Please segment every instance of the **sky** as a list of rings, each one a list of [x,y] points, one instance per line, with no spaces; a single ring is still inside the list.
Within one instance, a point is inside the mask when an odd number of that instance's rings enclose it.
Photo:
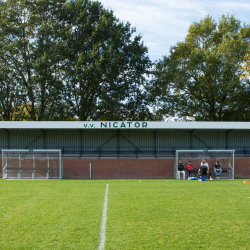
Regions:
[[[217,22],[223,14],[233,15],[243,23],[250,24],[250,0],[227,1],[223,0],[99,0],[106,9],[114,10],[114,15],[122,21],[130,23],[132,27],[136,27],[136,34],[141,34],[145,46],[148,47],[148,53],[151,60],[154,61],[161,59],[163,55],[168,55],[170,47],[174,45],[178,42],[184,41],[185,37],[187,34],[189,26],[194,22],[198,22],[203,19],[208,15],[212,16]]]

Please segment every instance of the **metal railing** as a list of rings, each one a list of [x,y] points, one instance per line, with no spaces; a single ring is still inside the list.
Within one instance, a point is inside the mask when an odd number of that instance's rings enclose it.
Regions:
[[[207,150],[207,148],[203,148],[173,147],[139,147],[141,146],[135,147],[130,147],[132,148],[126,147],[71,147],[67,146],[68,147],[58,147],[55,149],[61,149],[63,157],[99,157],[97,158],[106,157],[133,157],[137,158],[142,157],[152,157],[156,158],[163,157],[175,157],[176,150]],[[231,147],[227,149],[235,150],[235,157],[250,157],[250,147]],[[227,148],[214,148],[217,150],[224,150]],[[15,149],[14,147],[10,149]],[[49,148],[52,149],[54,148]]]

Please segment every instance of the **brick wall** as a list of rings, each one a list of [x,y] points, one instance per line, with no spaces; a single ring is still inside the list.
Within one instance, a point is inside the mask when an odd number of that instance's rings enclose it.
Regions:
[[[174,159],[63,159],[63,172],[64,178],[79,178],[90,179],[90,162],[91,164],[91,171],[92,179],[121,179],[154,178],[173,178],[174,174]]]
[[[250,178],[250,158],[235,158],[234,165],[234,172],[235,178]]]
[[[89,179],[90,177],[89,167],[91,162],[92,175],[92,179],[120,179],[157,178],[174,178],[174,159],[63,159],[63,172],[64,178],[78,178]],[[250,158],[235,158],[235,178],[250,178]]]
[[[127,179],[129,178],[134,179],[141,178],[139,179],[148,178],[174,178],[174,159],[85,159],[63,158],[63,174],[64,178],[70,178],[89,179],[90,177],[89,167],[91,162],[92,174],[92,179]],[[235,158],[235,178],[250,178],[250,158]],[[0,177],[2,177],[2,162],[0,158]]]

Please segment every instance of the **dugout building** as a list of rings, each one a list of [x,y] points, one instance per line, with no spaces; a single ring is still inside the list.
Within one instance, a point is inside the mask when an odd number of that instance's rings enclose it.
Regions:
[[[63,177],[66,178],[94,179],[151,178],[175,178],[174,170],[176,150],[234,150],[234,178],[250,178],[250,122],[146,122],[126,121],[122,122],[114,121],[77,122],[73,121],[44,121],[42,122],[0,121],[0,149],[28,149],[32,150],[39,149],[60,149],[62,153]],[[0,161],[0,171],[2,171],[2,161]]]

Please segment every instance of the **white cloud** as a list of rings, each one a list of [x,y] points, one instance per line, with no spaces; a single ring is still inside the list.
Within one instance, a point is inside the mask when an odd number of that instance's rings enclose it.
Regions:
[[[230,2],[226,1],[228,2],[217,2],[216,6],[219,8],[224,9],[226,8],[227,9],[233,10],[240,9],[238,10],[242,9],[246,9],[250,10],[250,3],[244,2],[238,2],[234,1]]]
[[[122,21],[129,21],[133,27],[136,27],[138,33],[142,33],[144,43],[149,49],[149,55],[152,60],[158,60],[162,55],[166,55],[169,51],[170,46],[175,45],[178,41],[183,41],[187,33],[190,24],[194,22],[198,22],[207,15],[210,15],[217,20],[221,17],[222,14],[232,14],[243,22],[250,23],[250,18],[249,14],[250,6],[249,0],[230,1],[222,0],[206,0],[204,1],[198,0],[120,0],[100,0],[104,7],[113,10],[116,17],[117,17]]]

